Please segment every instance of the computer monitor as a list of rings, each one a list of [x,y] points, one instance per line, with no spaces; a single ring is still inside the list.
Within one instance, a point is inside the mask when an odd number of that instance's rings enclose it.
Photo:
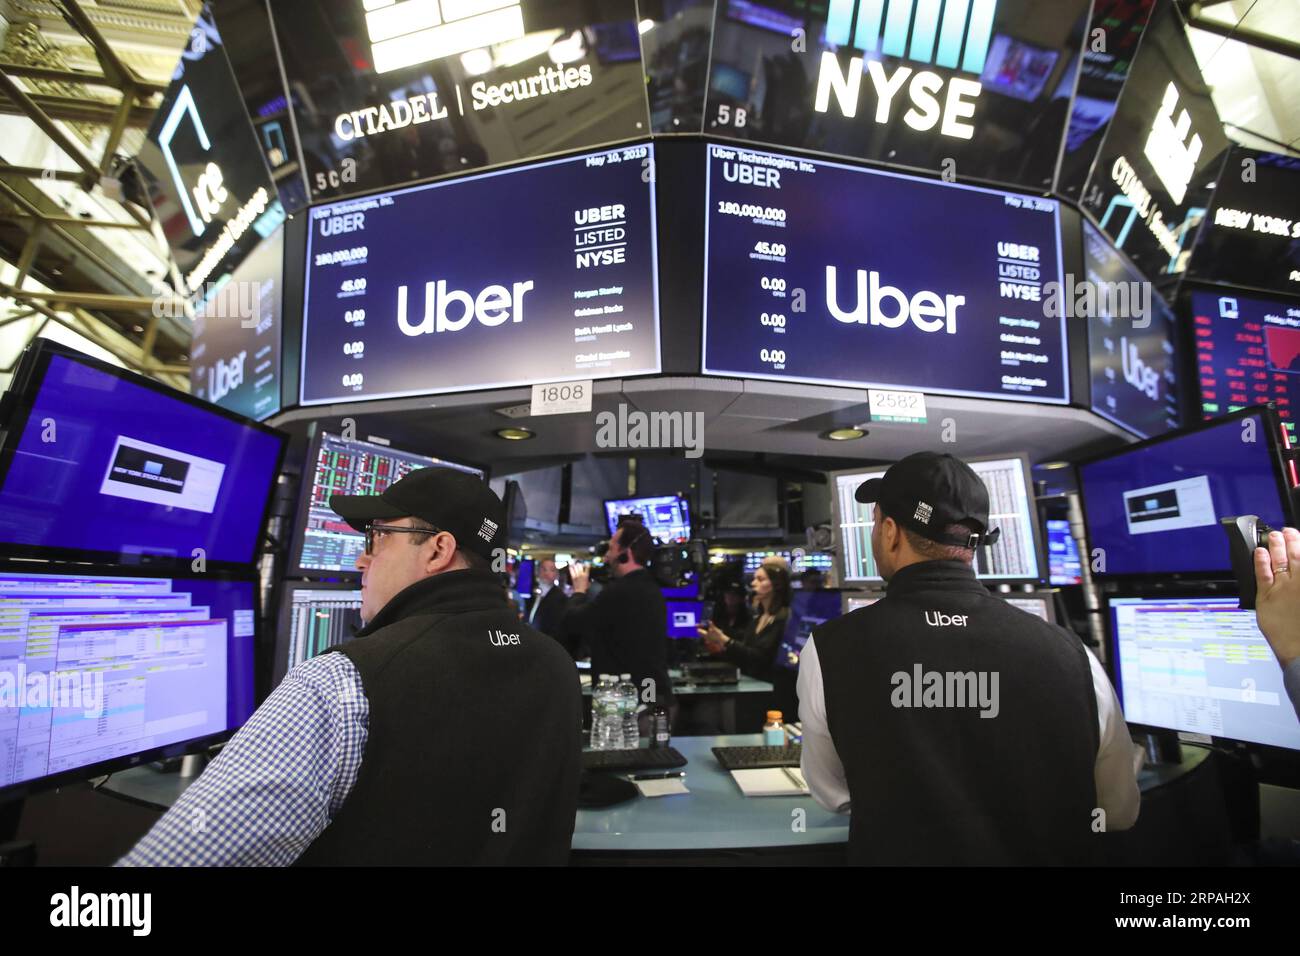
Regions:
[[[1253,407],[1204,425],[1141,442],[1079,465],[1081,499],[1096,576],[1127,576],[1179,574],[1231,576],[1228,542],[1219,518],[1255,513],[1273,527],[1296,523],[1280,448],[1281,425],[1270,407]]]
[[[665,599],[690,600],[698,599],[700,590],[698,577],[691,577],[684,585],[673,587],[661,587],[661,592]]]
[[[665,600],[667,636],[672,639],[698,638],[696,627],[705,625],[704,610],[704,602],[687,600]]]
[[[1070,529],[1069,520],[1049,519],[1046,521],[1049,570],[1049,582],[1055,587],[1082,584],[1082,570],[1078,549]]]
[[[532,595],[534,586],[535,573],[535,562],[531,559],[520,559],[516,574],[516,593],[526,598]]]
[[[328,506],[332,495],[380,494],[392,483],[416,469],[433,466],[446,466],[484,477],[483,470],[470,465],[402,450],[373,442],[345,438],[321,428],[314,436],[305,468],[292,554],[293,576],[356,572],[355,561],[364,549],[364,536],[353,529]]]
[[[1001,595],[1010,605],[1034,615],[1049,623],[1056,623],[1054,608],[1054,601],[1050,595],[1010,594],[1012,595]]]
[[[258,552],[286,441],[283,433],[153,381],[42,339],[25,351],[5,403],[9,407],[0,444],[0,543],[8,555],[120,565],[151,564],[164,571],[186,572],[199,560],[208,570],[246,572]]]
[[[974,569],[981,580],[999,582],[1037,582],[1040,578],[1040,542],[1036,508],[1031,485],[1028,459],[1024,456],[967,459],[967,463],[986,484],[990,501],[990,527],[1002,529],[998,542],[977,549]],[[881,582],[871,547],[874,505],[858,503],[853,496],[859,485],[872,478],[882,477],[888,468],[832,472],[834,513],[841,543],[842,583]]]
[[[842,613],[847,614],[859,609],[870,606],[882,599],[883,594],[867,594],[848,592],[842,592]]]
[[[797,672],[801,654],[813,630],[822,623],[841,616],[841,597],[839,592],[827,590],[793,592],[790,611],[785,631],[778,647],[775,662],[776,667]]]
[[[781,558],[787,563],[793,576],[797,576],[807,570],[818,570],[828,574],[832,569],[834,560],[832,554],[819,552],[799,552],[797,555],[793,549],[768,549],[748,551],[744,558],[744,571],[746,575],[754,573],[768,558]]]
[[[256,581],[208,575],[184,578],[81,571],[70,565],[44,565],[39,573],[10,562],[0,568],[0,800],[62,782],[98,775],[150,760],[173,756],[225,739],[248,719],[255,707]]]
[[[1300,751],[1300,723],[1286,693],[1281,668],[1256,623],[1255,612],[1240,610],[1236,598],[1110,598],[1108,605],[1116,685],[1126,720],[1131,723]]]
[[[685,498],[675,495],[611,500],[604,501],[608,530],[611,535],[616,531],[619,519],[626,514],[640,515],[652,536],[664,543],[684,543],[690,539],[691,527],[688,503]]]
[[[297,664],[351,640],[361,623],[361,590],[349,586],[285,582],[282,596],[272,678],[274,687]]]

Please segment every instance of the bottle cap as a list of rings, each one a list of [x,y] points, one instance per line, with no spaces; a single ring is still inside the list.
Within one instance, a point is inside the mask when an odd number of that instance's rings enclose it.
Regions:
[[[768,721],[782,721],[782,712],[778,710],[769,710],[766,715]]]

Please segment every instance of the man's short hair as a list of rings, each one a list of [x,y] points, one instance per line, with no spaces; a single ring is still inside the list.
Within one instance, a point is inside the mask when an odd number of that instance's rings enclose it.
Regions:
[[[973,562],[975,554],[973,549],[936,542],[919,534],[900,524],[899,526],[912,549],[925,558],[932,560],[957,560],[968,564]],[[974,532],[974,528],[959,522],[946,526],[942,531],[947,535],[964,537]]]
[[[622,547],[631,552],[633,560],[640,565],[645,565],[650,559],[653,552],[653,538],[641,520],[625,518],[619,522],[616,530]]]
[[[477,571],[491,571],[492,564],[487,558],[473,551],[458,547],[456,552],[463,560],[469,569]],[[427,530],[429,534],[417,535],[408,535],[413,546],[419,546],[429,540],[436,531],[435,527],[427,521],[417,517],[411,517],[412,527],[423,530]]]

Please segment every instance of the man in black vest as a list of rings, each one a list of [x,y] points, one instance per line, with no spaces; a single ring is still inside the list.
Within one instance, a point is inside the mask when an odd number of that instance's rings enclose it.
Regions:
[[[123,865],[357,865],[564,864],[568,859],[577,806],[582,701],[572,662],[557,642],[520,622],[491,570],[494,554],[504,546],[505,512],[500,500],[481,479],[453,468],[425,468],[410,473],[377,496],[333,496],[330,506],[367,537],[356,567],[362,571],[362,628],[354,640],[296,666],[178,803],[122,861]]]
[[[856,500],[875,504],[871,549],[888,589],[884,600],[817,627],[802,653],[798,685],[803,732],[803,768],[814,798],[829,810],[851,812],[849,860],[862,864],[1074,864],[1094,861],[1098,831],[1127,829],[1135,822],[1140,800],[1130,739],[1113,689],[1100,665],[1075,636],[991,595],[978,581],[971,566],[977,547],[997,541],[999,530],[989,531],[989,492],[971,468],[951,455],[924,452],[909,456],[857,489]]]
[[[573,590],[562,626],[586,638],[590,646],[593,679],[604,673],[618,675],[629,672],[645,707],[641,715],[642,734],[648,732],[648,713],[655,703],[671,709],[672,696],[667,663],[667,630],[666,605],[661,590],[646,565],[653,550],[653,537],[637,515],[624,517],[612,537],[605,558],[615,577],[593,599],[589,594],[589,570],[577,562],[570,566]]]

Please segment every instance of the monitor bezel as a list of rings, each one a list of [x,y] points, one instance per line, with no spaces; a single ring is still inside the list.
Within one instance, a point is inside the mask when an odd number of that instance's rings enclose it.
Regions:
[[[10,422],[0,432],[0,495],[3,489],[19,443],[30,422],[37,395],[45,381],[50,362],[57,356],[144,388],[212,415],[223,418],[276,439],[279,447],[265,494],[265,502],[257,528],[252,554],[243,561],[206,559],[206,565],[214,572],[240,573],[254,568],[265,549],[267,527],[288,443],[288,435],[270,426],[142,376],[46,339],[38,339],[27,346],[20,360],[8,393]],[[148,572],[185,572],[191,569],[193,556],[151,556],[147,562],[137,564],[127,559],[142,557],[106,551],[0,542],[0,552],[7,556],[96,564],[116,568],[141,568]]]
[[[326,591],[360,591],[360,582],[296,580],[288,579],[280,583],[276,622],[277,628],[273,645],[273,657],[270,663],[270,692],[274,691],[291,669],[287,665],[287,655],[290,630],[289,622],[292,605],[292,591],[299,590]]]
[[[1006,585],[1029,584],[1046,588],[1048,573],[1044,529],[1040,527],[1038,500],[1032,477],[1031,465],[1027,452],[1008,452],[1008,453],[966,457],[960,459],[968,465],[996,461],[1018,461],[1027,498],[1026,518],[1030,526],[1038,576],[996,577],[976,574],[980,583],[987,585]],[[879,465],[867,465],[857,468],[836,470],[827,473],[831,489],[834,530],[837,538],[842,538],[841,529],[843,521],[838,494],[838,479],[843,476],[854,476],[879,471],[883,474],[893,463]],[[871,588],[885,586],[884,578],[850,578],[845,574],[843,541],[840,539],[835,568],[841,573],[840,581],[842,586]]]
[[[437,458],[437,462],[481,471],[484,482],[488,482],[490,475],[487,468],[479,464],[455,458],[439,457],[411,450],[402,445],[380,443],[357,438],[347,439],[326,427],[324,421],[319,419],[312,422],[310,427],[311,435],[298,484],[298,495],[288,548],[286,577],[317,580],[339,578],[350,582],[359,578],[360,572],[355,569],[336,570],[305,568],[301,563],[306,531],[306,521],[310,506],[310,485],[324,435],[328,431],[339,440],[364,444],[380,450],[387,450],[423,458]]]
[[[1199,732],[1152,724],[1130,721],[1125,712],[1125,703],[1122,674],[1119,665],[1119,637],[1113,609],[1115,600],[1136,601],[1161,601],[1210,600],[1239,601],[1239,596],[1232,593],[1210,593],[1202,588],[1188,591],[1167,591],[1159,593],[1135,593],[1131,590],[1105,595],[1104,602],[1108,668],[1118,701],[1127,726],[1140,732],[1168,732],[1180,734],[1198,734]],[[1238,744],[1264,751],[1273,751],[1290,754],[1300,754],[1300,748],[1293,748],[1235,737],[1208,735],[1216,745],[1225,743]],[[1247,609],[1241,613],[1250,613]]]
[[[1300,509],[1297,503],[1297,489],[1288,488],[1286,477],[1286,457],[1283,453],[1280,430],[1283,426],[1272,402],[1247,407],[1225,415],[1158,436],[1131,443],[1119,448],[1089,457],[1076,463],[1079,505],[1088,539],[1089,551],[1096,547],[1088,515],[1087,498],[1084,492],[1084,469],[1088,466],[1132,453],[1138,449],[1145,450],[1152,446],[1216,428],[1221,428],[1229,423],[1257,416],[1261,418],[1274,467],[1274,476],[1286,522],[1293,527],[1297,524],[1297,513]],[[1221,570],[1114,572],[1091,570],[1092,577],[1098,581],[1117,582],[1132,582],[1155,579],[1196,582],[1223,581],[1232,579],[1232,571],[1230,567]],[[1227,561],[1227,540],[1224,544],[1224,560]]]
[[[617,529],[617,520],[611,526],[609,504],[646,501],[665,498],[675,498],[680,502],[684,510],[689,530],[686,540],[690,540],[695,530],[694,522],[690,510],[689,500],[687,496],[676,493],[655,495],[639,495],[631,497],[612,499],[603,499],[606,526],[611,537]],[[660,543],[686,543],[673,541]]]
[[[110,567],[63,561],[38,562],[0,557],[0,572],[8,573],[148,578],[163,577],[179,581],[187,580],[222,581],[247,584],[252,594],[254,626],[250,659],[249,689],[254,701],[253,713],[261,703],[257,701],[258,653],[263,634],[262,597],[259,577],[254,570],[241,573],[212,571],[197,573],[186,567],[185,573],[161,573],[157,566],[130,566]],[[244,724],[217,733],[191,738],[0,787],[0,803],[74,783],[132,768],[155,761],[171,759],[197,753],[229,740]]]

